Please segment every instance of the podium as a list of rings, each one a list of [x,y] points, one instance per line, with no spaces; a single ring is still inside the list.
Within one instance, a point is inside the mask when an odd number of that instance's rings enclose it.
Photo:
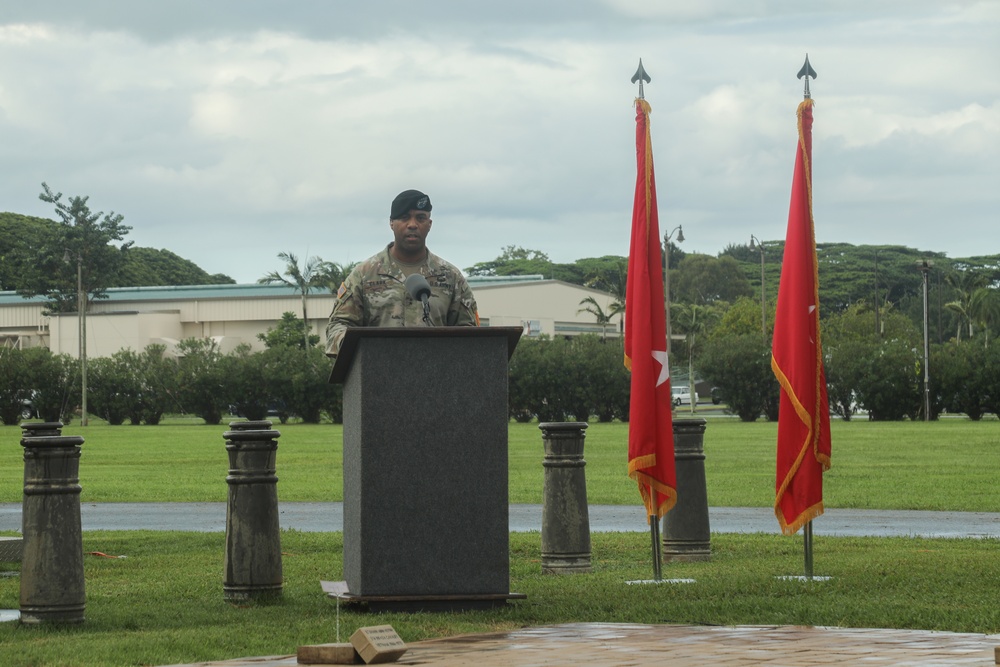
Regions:
[[[426,327],[418,328],[349,328],[329,380],[344,383],[343,467],[344,483],[344,580],[336,597],[385,609],[467,609],[491,607],[522,596],[509,592],[508,450],[508,361],[522,332],[520,327]]]

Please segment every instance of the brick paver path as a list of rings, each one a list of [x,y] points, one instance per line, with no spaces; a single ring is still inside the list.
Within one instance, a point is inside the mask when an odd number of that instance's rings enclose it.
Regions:
[[[411,643],[408,651],[397,664],[488,667],[572,665],[637,665],[664,664],[673,667],[732,667],[755,666],[782,667],[828,667],[832,665],[914,667],[993,667],[995,647],[1000,646],[1000,635],[877,629],[856,629],[788,626],[745,626],[729,627],[674,625],[607,624],[569,624],[498,633],[468,635]],[[294,656],[276,656],[197,664],[200,667],[290,667],[298,663]]]

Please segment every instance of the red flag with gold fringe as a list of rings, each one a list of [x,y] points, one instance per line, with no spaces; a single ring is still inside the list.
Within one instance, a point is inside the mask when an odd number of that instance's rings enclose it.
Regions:
[[[818,272],[812,204],[811,156],[812,99],[805,99],[798,107],[798,140],[784,253],[776,311],[771,364],[781,388],[778,427],[775,513],[784,534],[791,535],[823,512],[822,473],[830,467],[831,447],[829,412],[819,324]]]
[[[625,364],[631,371],[628,475],[637,482],[649,516],[661,517],[676,503],[676,481],[671,408],[671,393],[665,319],[662,258],[660,246],[654,174],[649,125],[650,106],[644,99],[636,99],[636,130],[637,176],[633,213],[625,308]]]

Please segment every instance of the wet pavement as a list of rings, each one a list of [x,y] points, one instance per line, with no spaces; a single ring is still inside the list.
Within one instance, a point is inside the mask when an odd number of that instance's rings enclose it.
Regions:
[[[839,536],[911,536],[953,538],[964,537],[1000,537],[1000,513],[829,509],[813,523],[816,535]],[[226,502],[212,503],[81,503],[82,530],[174,530],[204,532],[225,532]],[[342,531],[343,503],[281,502],[279,506],[279,522],[282,528],[310,532]],[[710,531],[716,533],[780,533],[772,508],[746,508],[714,507],[709,510]],[[620,506],[594,505],[589,507],[591,532],[646,532],[648,528],[642,506]],[[509,522],[511,532],[541,531],[542,505],[510,505]],[[0,531],[19,531],[21,526],[21,503],[1,503],[0,508]]]
[[[419,665],[496,667],[550,665],[639,665],[662,664],[674,667],[741,667],[745,666],[828,667],[832,665],[914,667],[986,667],[994,664],[994,648],[1000,645],[1000,635],[869,629],[848,629],[790,626],[741,626],[735,627],[672,625],[605,624],[566,624],[506,632],[459,636],[412,643],[397,664]],[[195,664],[200,667],[290,667],[298,664],[296,656],[274,656]]]

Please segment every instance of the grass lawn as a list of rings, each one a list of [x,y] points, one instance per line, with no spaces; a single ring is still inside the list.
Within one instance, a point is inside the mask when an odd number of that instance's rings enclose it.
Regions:
[[[712,562],[665,565],[667,578],[695,578],[696,584],[629,585],[625,582],[651,578],[646,534],[596,534],[593,541],[594,573],[583,575],[541,575],[539,533],[512,534],[511,589],[529,597],[489,612],[372,615],[355,611],[341,611],[341,642],[358,627],[390,623],[406,641],[465,633],[567,622],[684,623],[697,624],[788,624],[925,629],[991,633],[1000,632],[1000,610],[995,601],[1000,581],[1000,544],[993,540],[963,540],[816,538],[816,572],[834,577],[826,582],[786,581],[777,576],[801,573],[801,540],[774,535],[714,535]],[[222,599],[223,534],[127,531],[85,533],[84,550],[128,556],[122,560],[88,556],[85,564],[87,588],[86,623],[72,628],[23,627],[16,623],[0,623],[0,664],[10,667],[49,665],[156,665],[293,653],[299,644],[337,642],[336,603],[321,594],[319,580],[340,578],[342,545],[340,533],[282,532],[285,590],[280,602],[258,605],[232,605]],[[18,579],[0,577],[0,608],[18,608]]]
[[[1000,541],[987,539],[849,538],[815,537],[815,572],[834,577],[827,582],[784,581],[776,576],[802,573],[802,539],[774,534],[712,536],[712,562],[665,565],[667,578],[696,578],[696,584],[629,586],[625,581],[651,578],[648,537],[643,532],[593,535],[594,574],[558,576],[540,574],[540,534],[511,534],[511,589],[529,597],[492,612],[370,615],[355,611],[341,613],[341,641],[359,626],[389,623],[407,640],[563,622],[614,622],[725,624],[791,624],[924,629],[1000,633]],[[127,556],[123,560],[86,556],[87,622],[78,627],[56,628],[0,624],[0,665],[153,665],[292,653],[299,644],[337,641],[335,603],[322,595],[318,581],[341,579],[342,534],[283,531],[285,594],[279,602],[257,605],[231,605],[222,600],[224,534],[138,531],[84,532],[84,551]],[[825,477],[827,507],[1000,511],[994,476],[1000,467],[1000,422],[951,419],[928,423],[833,422],[833,468]],[[228,464],[222,435],[226,428],[177,418],[161,426],[68,425],[63,434],[85,436],[80,472],[83,502],[226,501]],[[704,440],[709,501],[712,506],[770,506],[773,501],[776,424],[710,419]],[[333,425],[279,424],[278,497],[292,502],[341,500],[341,427]],[[591,503],[640,504],[635,484],[625,476],[627,425],[594,423],[587,431],[586,447],[588,495]],[[542,444],[537,424],[510,424],[510,500],[518,504],[542,502]],[[0,426],[0,502],[20,503],[23,468],[19,428]],[[19,579],[0,576],[0,608],[18,609]]]
[[[832,422],[833,466],[825,476],[825,503],[832,508],[910,509],[1000,512],[1000,493],[996,492],[995,471],[1000,470],[1000,421],[974,422],[960,418],[933,422]],[[198,420],[178,420],[159,426],[106,426],[95,420],[86,429],[76,424],[65,427],[64,434],[85,436],[80,469],[83,502],[226,501],[228,461],[222,436],[227,426],[206,426]],[[713,506],[771,506],[774,494],[776,423],[743,423],[733,419],[709,419],[704,441],[709,504]],[[286,501],[342,501],[342,428],[337,425],[275,424],[280,433],[277,460],[279,498]],[[587,430],[585,451],[588,498],[592,504],[639,504],[636,486],[626,475],[627,425],[593,423]],[[537,424],[509,424],[510,496],[511,503],[540,503],[542,499],[542,442]],[[18,427],[0,426],[0,502],[21,502],[23,455]]]

